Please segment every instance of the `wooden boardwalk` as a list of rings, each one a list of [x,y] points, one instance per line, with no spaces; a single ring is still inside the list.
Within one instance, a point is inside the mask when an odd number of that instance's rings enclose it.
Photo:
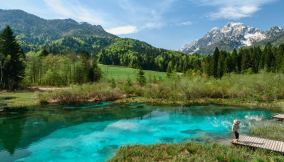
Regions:
[[[279,120],[284,121],[284,114],[278,114],[272,117],[276,119]]]
[[[241,135],[239,139],[239,142],[233,142],[233,144],[238,145],[246,146],[254,148],[260,148],[277,152],[284,153],[284,142],[272,140],[261,138],[249,136]]]

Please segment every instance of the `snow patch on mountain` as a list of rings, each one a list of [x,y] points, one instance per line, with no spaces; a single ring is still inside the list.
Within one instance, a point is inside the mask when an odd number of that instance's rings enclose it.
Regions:
[[[266,37],[267,36],[263,33],[261,32],[257,32],[255,33],[249,33],[245,35],[244,34],[244,38],[245,38],[242,42],[244,46],[250,46],[254,44],[252,43],[258,42],[265,39]]]
[[[267,31],[266,32],[256,28],[248,26],[242,23],[238,22],[232,22],[220,28],[216,27],[212,28],[205,36],[198,40],[194,41],[190,44],[186,44],[181,50],[186,53],[192,54],[195,53],[207,54],[212,53],[212,51],[216,48],[214,47],[219,47],[222,49],[227,50],[231,50],[235,48],[238,48],[246,46],[252,46],[253,44],[275,36],[284,31],[282,28],[278,27],[274,27]]]

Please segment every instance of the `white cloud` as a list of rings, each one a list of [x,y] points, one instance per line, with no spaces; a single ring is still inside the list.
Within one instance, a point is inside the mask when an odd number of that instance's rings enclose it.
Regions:
[[[98,4],[98,6],[87,6],[83,3],[78,0],[44,0],[44,1],[48,8],[62,18],[71,18],[81,22],[88,22],[92,24],[99,24],[105,27],[108,32],[118,35],[136,33],[143,30],[150,29],[159,29],[163,27],[168,24],[165,19],[164,15],[171,7],[173,3],[178,0],[172,0],[154,1],[148,0],[144,1],[128,0],[109,0],[112,2],[110,7],[115,7],[114,11],[119,14],[114,14],[111,12],[105,12],[105,10],[99,11],[101,3],[97,3],[93,2],[94,4]],[[121,24],[133,24],[129,25],[121,26]]]
[[[251,15],[259,10],[259,7],[255,6],[246,6],[234,7],[228,6],[230,7],[224,7],[219,9],[219,11],[215,13],[211,13],[210,16],[211,18],[216,19],[222,18],[227,19],[235,20],[246,17],[250,17]]]
[[[260,10],[263,5],[276,1],[277,0],[200,0],[201,4],[204,5],[214,6],[217,7],[217,11],[212,13],[210,13],[209,17],[213,19],[222,19],[237,20],[243,18],[252,16],[255,13]]]
[[[153,1],[146,1],[140,2],[142,1],[128,0],[118,0],[120,8],[124,10],[125,12],[129,13],[129,19],[133,22],[131,23],[137,24],[138,27],[139,25],[139,32],[140,30],[149,29],[158,29],[164,27],[167,23],[165,17],[164,19],[164,14],[170,9],[173,3],[177,1],[178,0],[173,0]]]
[[[44,0],[45,4],[49,7],[55,12],[63,18],[72,18],[78,21],[83,22],[88,22],[92,24],[101,24],[105,23],[105,22],[102,17],[103,13],[98,11],[95,12],[87,7],[82,5],[83,4],[76,0],[75,1],[59,0]]]
[[[176,25],[180,26],[188,26],[192,25],[192,21],[183,21],[185,22],[181,22]]]
[[[134,33],[138,32],[138,28],[136,26],[128,25],[126,26],[121,26],[108,29],[106,29],[107,32],[117,35],[133,34]]]

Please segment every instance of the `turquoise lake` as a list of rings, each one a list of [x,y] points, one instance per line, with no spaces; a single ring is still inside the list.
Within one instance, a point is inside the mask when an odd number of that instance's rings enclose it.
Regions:
[[[152,106],[141,104],[137,104],[117,105],[109,103],[104,103],[100,104],[89,104],[78,106],[47,106],[39,108],[34,108],[22,113],[13,112],[6,114],[0,114],[0,162],[8,162],[12,161],[23,162],[81,162],[106,161],[112,157],[120,146],[135,144],[148,144],[169,143],[188,142],[192,141],[199,142],[205,142],[231,138],[230,130],[232,122],[235,118],[241,120],[241,133],[246,133],[251,125],[260,120],[267,120],[271,118],[272,112],[261,109],[249,109],[208,105],[210,106],[192,106],[188,107],[178,106]]]

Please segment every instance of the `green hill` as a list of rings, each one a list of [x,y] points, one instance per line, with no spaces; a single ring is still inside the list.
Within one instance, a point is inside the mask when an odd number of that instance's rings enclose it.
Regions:
[[[111,34],[106,32],[100,25],[93,25],[86,23],[79,23],[71,19],[63,19],[47,20],[25,12],[21,10],[4,10],[0,9],[0,31],[7,25],[11,26],[14,31],[24,50],[24,51],[28,51],[37,49],[43,46],[53,46],[55,43],[55,47],[53,50],[57,49],[58,51],[62,51],[72,49],[78,49],[76,45],[73,47],[72,45],[76,44],[75,38],[81,40],[79,44],[80,48],[79,49],[83,49],[91,51],[90,47],[95,46],[103,45],[110,40],[117,37]],[[57,43],[62,42],[62,47]],[[66,43],[68,39],[69,43],[67,45]],[[103,43],[97,43],[99,42],[105,42]],[[55,48],[59,46],[61,48]],[[89,48],[84,48],[87,46]]]

